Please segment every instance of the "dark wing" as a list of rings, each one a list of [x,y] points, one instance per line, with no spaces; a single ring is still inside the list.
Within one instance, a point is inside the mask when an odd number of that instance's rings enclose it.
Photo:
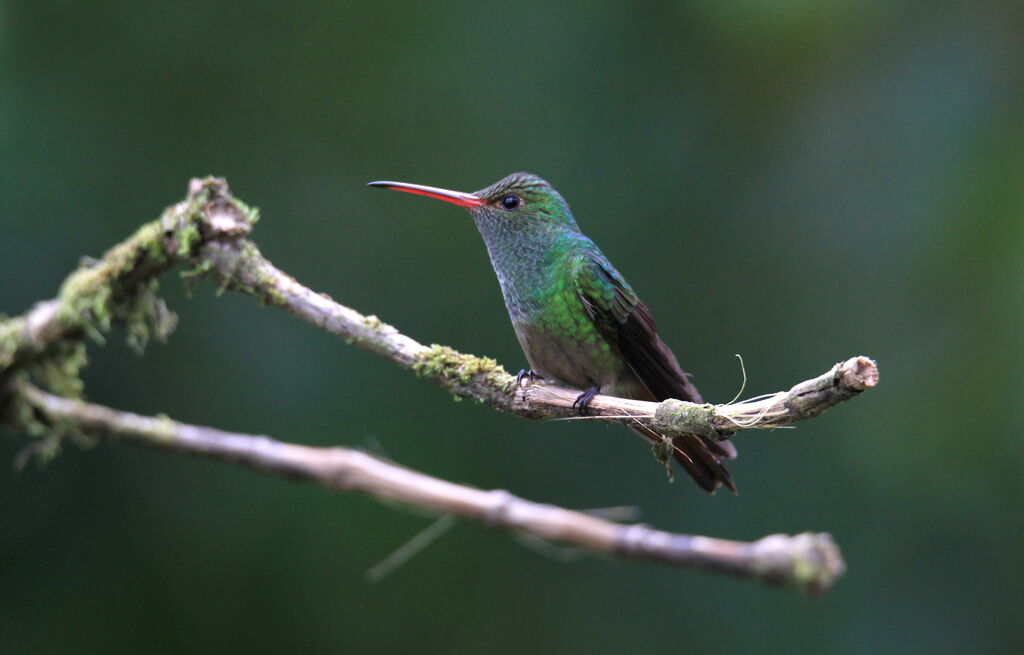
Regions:
[[[590,317],[604,338],[617,347],[633,373],[656,401],[672,398],[698,403],[704,402],[699,393],[680,366],[674,355],[657,334],[655,323],[648,309],[618,272],[594,253],[578,256],[574,266],[576,290]],[[737,456],[734,446],[729,442],[687,436],[676,440],[676,458],[704,489],[713,490],[720,481],[735,491],[730,475],[719,460]]]
[[[634,373],[658,401],[673,398],[698,403],[703,403],[701,396],[679,365],[675,356],[658,336],[655,323],[647,307],[614,268],[590,255],[582,255],[577,260],[575,273],[577,291],[593,321],[604,338],[616,345]]]

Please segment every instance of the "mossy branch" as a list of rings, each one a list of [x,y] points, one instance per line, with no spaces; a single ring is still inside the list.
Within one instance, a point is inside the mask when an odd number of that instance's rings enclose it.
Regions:
[[[423,492],[401,497],[408,502],[494,522],[494,494],[447,483],[342,449],[324,451],[122,413],[72,400],[81,393],[78,371],[85,362],[85,343],[102,341],[113,325],[125,325],[130,344],[141,351],[149,337],[161,339],[174,327],[175,318],[156,295],[158,276],[178,263],[191,267],[184,274],[192,283],[209,276],[219,287],[252,295],[264,304],[283,309],[434,382],[458,396],[472,398],[498,410],[533,419],[575,417],[572,405],[579,391],[542,383],[521,387],[495,360],[463,354],[445,346],[421,344],[374,316],[362,314],[309,289],[272,265],[247,238],[258,213],[231,195],[224,179],[208,178],[191,181],[187,197],[97,260],[86,262],[66,279],[56,299],[39,303],[22,316],[0,321],[0,408],[9,424],[32,436],[45,437],[43,453],[55,453],[61,433],[86,433],[156,445],[175,443],[171,450],[207,455],[277,473],[289,473],[338,487],[332,463],[340,457],[395,469],[372,486],[345,483],[340,486],[385,497],[397,492],[395,470],[424,484]],[[584,535],[594,524],[577,534],[568,525],[579,525],[575,514],[563,509],[537,505],[502,492],[502,498],[512,499],[513,516],[542,514],[538,524],[508,517],[497,524],[631,558],[653,559],[790,583],[810,591],[822,591],[842,572],[842,559],[827,536],[771,537],[749,544],[670,534],[639,526],[612,525],[624,531],[595,545]],[[674,400],[652,403],[597,395],[588,407],[593,420],[646,424],[668,437],[691,432],[724,439],[743,429],[774,427],[809,418],[875,385],[879,376],[873,360],[857,356],[833,366],[829,372],[778,394],[726,405],[697,405]],[[437,485],[444,485],[455,505],[490,494],[464,513],[424,500]],[[295,470],[293,456],[298,452],[305,468]],[[207,437],[196,442],[181,437],[191,433]],[[559,528],[558,516],[570,522]],[[782,564],[766,566],[768,559]]]
[[[495,409],[532,419],[577,418],[574,402],[581,391],[548,384],[517,385],[515,378],[493,359],[461,353],[447,346],[421,344],[375,316],[362,314],[304,286],[265,259],[253,244],[219,241],[205,245],[201,255],[225,287],[254,296],[263,303],[283,309],[359,347],[378,354],[434,382],[458,397],[474,399]],[[740,430],[773,428],[813,417],[877,384],[879,374],[874,360],[859,355],[834,365],[827,373],[795,385],[790,390],[735,403],[716,405],[670,400],[657,403],[597,395],[588,406],[588,419],[620,423],[642,423],[669,437],[694,433],[725,440]]]
[[[160,218],[144,225],[133,235],[107,252],[99,260],[87,260],[63,282],[57,298],[38,303],[24,315],[0,321],[0,376],[19,366],[48,355],[50,351],[88,338],[100,344],[114,323],[127,325],[130,344],[141,350],[150,336],[162,339],[173,329],[175,318],[155,295],[158,276],[176,264],[192,260],[202,246],[225,241],[239,241],[249,232],[258,214],[230,195],[226,182],[217,178],[192,179],[186,200],[167,208]]]

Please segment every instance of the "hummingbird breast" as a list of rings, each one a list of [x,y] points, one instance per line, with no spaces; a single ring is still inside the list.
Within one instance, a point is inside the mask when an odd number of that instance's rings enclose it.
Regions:
[[[561,325],[553,327],[550,321],[539,321],[535,323],[513,323],[521,346],[532,369],[549,380],[580,389],[586,389],[599,384],[604,392],[625,397],[636,397],[644,391],[618,351],[599,336],[593,339],[587,326],[576,327]]]
[[[571,268],[571,253],[562,253],[526,275],[499,276],[506,305],[519,342],[532,369],[548,379],[581,389],[599,385],[608,392],[631,396],[635,391],[633,382],[637,382],[618,349],[604,338],[592,320],[578,292]]]
[[[592,321],[579,295],[572,265],[573,258],[580,253],[599,250],[590,239],[577,231],[563,228],[539,229],[517,229],[511,225],[483,217],[476,222],[486,244],[492,265],[499,281],[505,303],[519,342],[532,369],[549,380],[583,389],[599,384],[607,392],[627,396],[643,393],[642,387],[615,346],[604,339]]]

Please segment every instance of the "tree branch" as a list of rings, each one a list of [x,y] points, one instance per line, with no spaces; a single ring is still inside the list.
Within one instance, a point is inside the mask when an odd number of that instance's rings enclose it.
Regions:
[[[186,200],[166,209],[159,219],[146,224],[125,241],[110,249],[101,259],[86,261],[64,281],[57,298],[39,303],[24,315],[0,321],[0,376],[14,367],[47,355],[54,346],[80,341],[87,337],[102,344],[104,334],[116,323],[128,326],[130,343],[140,350],[151,335],[161,338],[173,329],[174,321],[155,295],[157,277],[176,264],[191,260],[201,247],[224,241],[241,242],[258,218],[257,213],[230,195],[226,182],[217,178],[192,179]],[[197,274],[205,271],[202,262],[197,262]]]
[[[522,387],[493,359],[463,354],[445,346],[421,344],[371,315],[364,315],[306,287],[272,265],[247,238],[259,214],[232,196],[223,179],[192,179],[187,197],[97,260],[84,263],[66,279],[57,298],[37,304],[24,315],[0,321],[0,408],[10,424],[32,436],[58,435],[64,422],[72,429],[229,461],[259,469],[396,499],[624,557],[669,562],[793,584],[813,593],[825,589],[844,569],[837,550],[827,535],[771,536],[750,544],[670,534],[642,526],[623,526],[559,508],[532,503],[499,491],[485,492],[444,482],[348,449],[316,449],[177,423],[168,419],[142,417],[76,401],[82,385],[77,372],[85,362],[84,345],[88,339],[100,342],[115,323],[127,327],[129,344],[141,351],[149,337],[161,339],[174,327],[174,317],[156,295],[157,276],[178,263],[192,266],[183,274],[192,281],[211,276],[222,288],[240,291],[297,316],[431,380],[457,396],[473,398],[493,408],[532,419],[577,417],[572,405],[579,392],[546,383]],[[811,417],[878,384],[876,363],[866,357],[853,357],[787,391],[731,404],[701,405],[674,400],[654,403],[597,395],[588,407],[592,420],[646,424],[668,438],[692,432],[722,440],[743,429],[776,427]],[[29,377],[46,391],[27,385]]]
[[[57,299],[40,303],[24,316],[0,322],[0,372],[45,353],[53,344],[90,336],[99,341],[114,321],[128,324],[130,331],[161,336],[165,330],[150,325],[156,312],[140,305],[153,304],[150,281],[175,263],[189,261],[195,266],[189,275],[211,274],[222,287],[252,295],[267,305],[280,308],[437,383],[459,397],[473,398],[498,410],[533,419],[577,417],[572,405],[579,392],[547,384],[533,384],[523,388],[493,359],[460,353],[444,345],[425,346],[372,315],[362,314],[304,286],[265,259],[254,244],[246,239],[258,213],[233,197],[222,179],[191,180],[188,199],[168,208],[159,220],[151,222],[95,262],[84,266],[67,278]],[[772,428],[810,418],[878,383],[878,369],[873,360],[862,356],[843,361],[817,378],[800,383],[788,391],[731,404],[703,406],[674,399],[656,403],[598,395],[588,406],[590,418],[617,423],[642,422],[668,437],[691,433],[724,439],[743,429]]]
[[[343,447],[317,448],[281,442],[268,437],[234,433],[176,422],[166,417],[141,416],[47,393],[23,382],[15,384],[17,395],[52,422],[91,437],[103,438],[241,465],[257,471],[315,483],[339,490],[364,492],[382,500],[394,501],[477,520],[491,527],[510,530],[612,556],[663,563],[751,578],[769,583],[791,586],[814,596],[829,588],[845,569],[837,547],[828,534],[771,535],[750,543],[664,532],[641,524],[625,525],[575,511],[523,499],[503,490],[481,490],[449,482],[390,463],[367,453]]]
[[[442,345],[425,346],[372,315],[364,315],[306,287],[265,259],[254,245],[248,242],[217,241],[206,246],[200,254],[226,287],[252,295],[268,305],[275,306],[431,380],[460,397],[471,398],[502,411],[533,419],[578,417],[573,405],[580,392],[549,384],[531,384],[523,389],[495,360],[465,354]],[[742,429],[773,428],[811,418],[877,384],[878,366],[868,357],[858,356],[839,363],[819,377],[797,384],[787,391],[726,405],[697,404],[671,399],[658,403],[598,395],[588,404],[588,418],[619,423],[642,423],[667,436],[695,433],[724,440]]]

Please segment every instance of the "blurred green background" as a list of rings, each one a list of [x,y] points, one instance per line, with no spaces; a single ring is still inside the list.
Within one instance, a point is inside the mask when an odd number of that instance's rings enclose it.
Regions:
[[[1010,653],[1024,648],[1022,534],[1024,248],[1024,4],[1008,2],[705,1],[666,3],[559,3],[0,2],[0,310],[13,315],[52,295],[82,254],[96,256],[184,195],[189,177],[217,173],[264,215],[253,236],[267,257],[305,283],[367,313],[376,313],[419,340],[495,357],[513,371],[524,366],[483,247],[466,213],[441,203],[368,189],[364,182],[385,177],[473,191],[517,169],[540,173],[564,193],[582,224],[653,308],[663,335],[709,400],[727,402],[741,383],[735,352],[745,357],[751,395],[783,389],[855,353],[878,358],[883,379],[877,389],[794,430],[740,434],[734,472],[741,494],[708,497],[683,478],[669,486],[646,447],[623,430],[591,424],[534,424],[451,399],[431,384],[251,299],[200,286],[189,299],[172,273],[164,293],[182,321],[171,341],[137,358],[116,338],[94,352],[86,377],[89,398],[116,407],[310,444],[362,446],[443,478],[577,508],[637,505],[645,521],[666,529],[746,540],[774,532],[830,531],[844,550],[850,572],[820,600],[717,576],[585,556],[567,564],[477,525],[461,524],[387,579],[369,585],[364,572],[430,523],[431,518],[217,464],[105,444],[87,452],[71,446],[47,468],[0,472],[0,646],[4,653],[279,652],[599,653],[660,652]],[[0,462],[10,462],[24,440],[2,430]]]

